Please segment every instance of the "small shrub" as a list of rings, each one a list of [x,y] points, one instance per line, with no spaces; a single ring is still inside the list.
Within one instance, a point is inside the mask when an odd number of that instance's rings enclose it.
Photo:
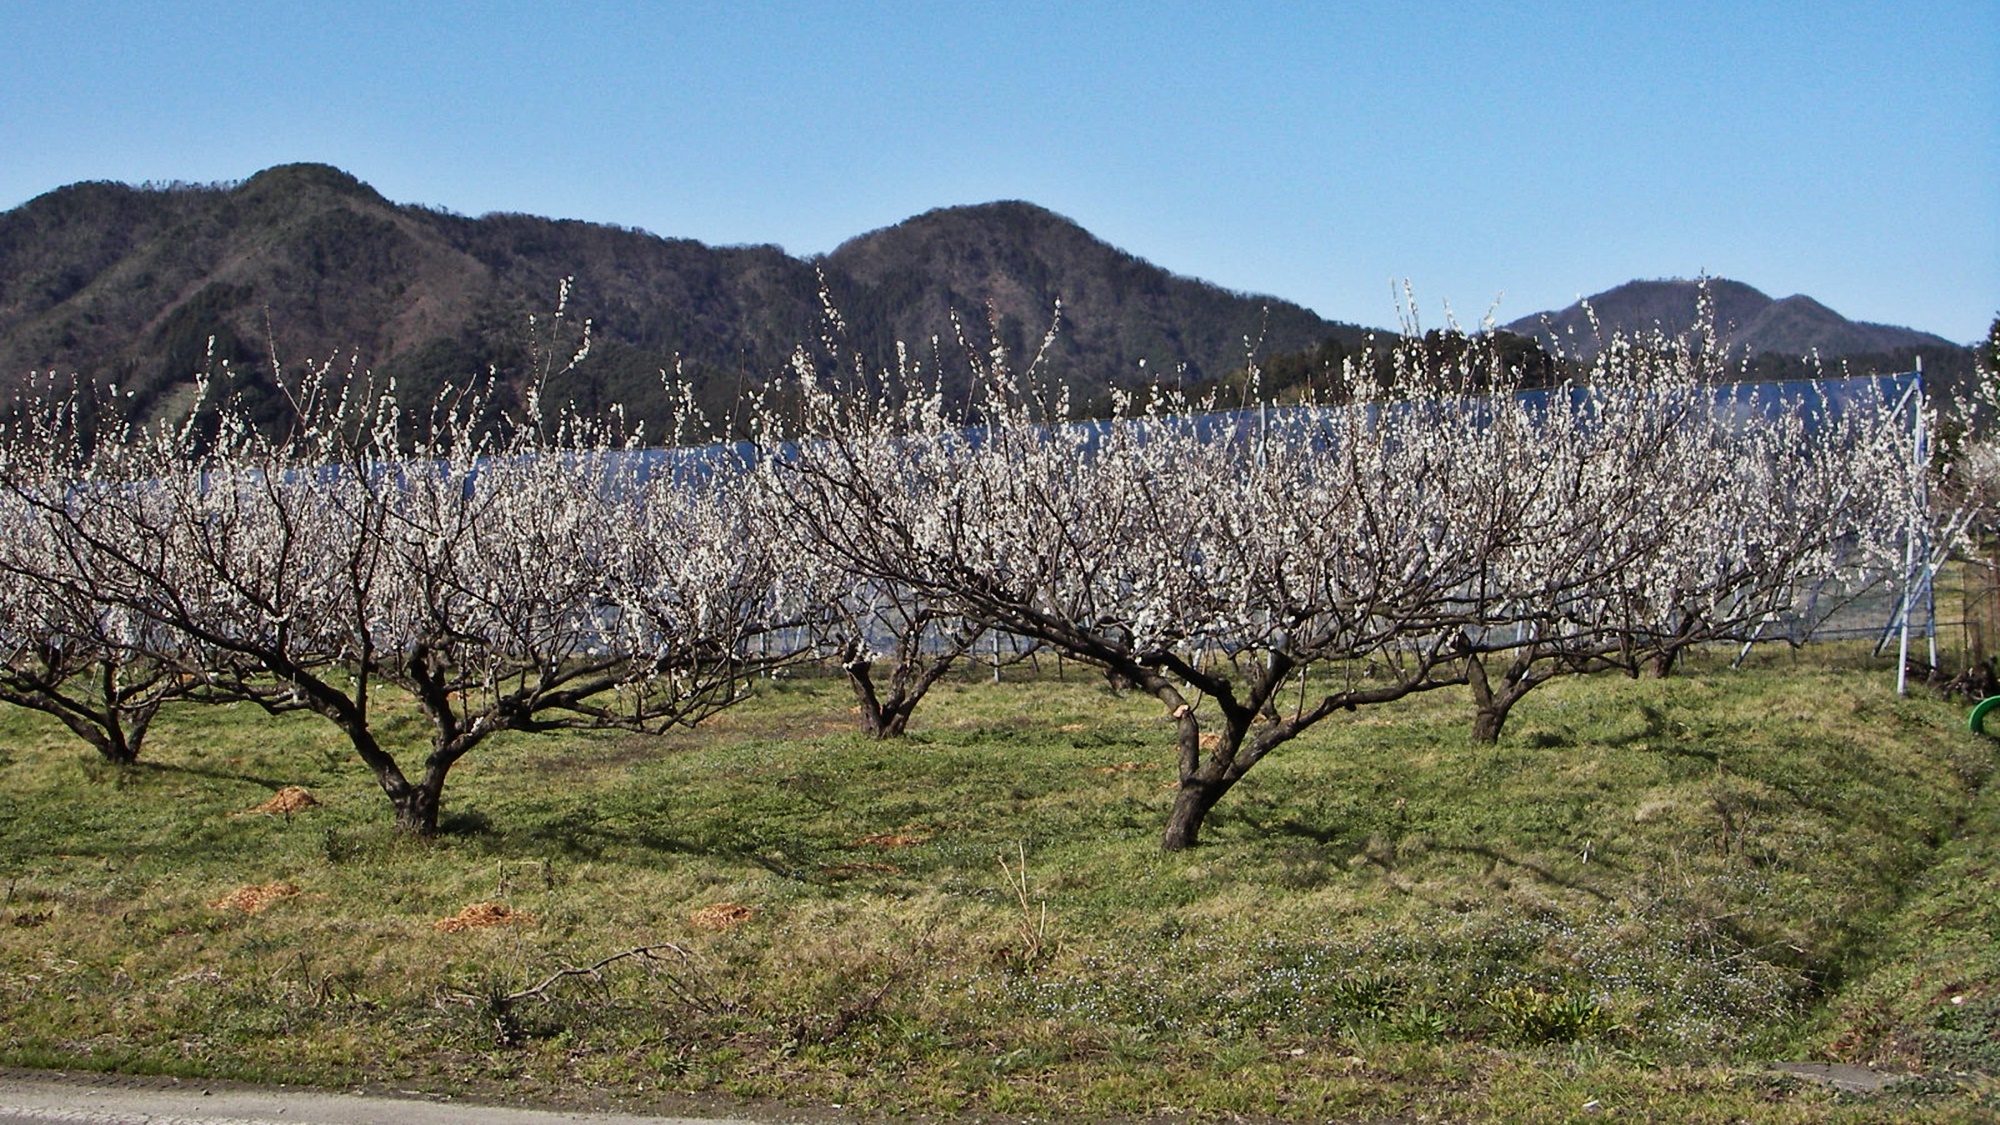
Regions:
[[[1407,1005],[1394,1012],[1384,1025],[1390,1038],[1410,1043],[1435,1043],[1444,1040],[1453,1030],[1452,1016],[1446,1011],[1422,1002],[1416,1002]]]
[[[1486,1007],[1499,1021],[1506,1035],[1514,1041],[1529,1045],[1569,1043],[1601,1035],[1611,1029],[1612,1021],[1602,1007],[1590,997],[1572,993],[1551,994],[1531,987],[1515,987],[1495,990],[1487,996]]]
[[[1339,1012],[1355,1020],[1377,1022],[1389,1019],[1395,1012],[1402,989],[1402,983],[1393,976],[1363,971],[1348,975],[1334,982],[1327,990],[1327,1002]]]

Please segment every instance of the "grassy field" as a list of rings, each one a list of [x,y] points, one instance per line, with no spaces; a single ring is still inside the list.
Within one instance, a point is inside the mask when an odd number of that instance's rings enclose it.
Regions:
[[[163,716],[139,767],[104,767],[56,726],[15,710],[0,717],[0,1065],[116,1070],[682,1109],[765,1102],[775,1113],[1100,1119],[1841,1121],[1990,1120],[2000,1103],[2000,786],[1987,788],[1995,744],[1962,731],[1963,706],[1893,695],[1885,669],[1827,650],[1731,672],[1714,656],[1665,681],[1600,678],[1555,683],[1522,703],[1497,748],[1468,744],[1469,703],[1446,692],[1334,720],[1263,764],[1216,809],[1199,850],[1168,856],[1156,847],[1174,778],[1158,705],[1083,675],[946,683],[897,744],[858,739],[842,684],[808,676],[779,680],[702,729],[663,737],[507,737],[466,759],[448,787],[444,835],[428,843],[398,837],[386,801],[319,719],[190,706]],[[1769,1072],[1778,1059],[1842,1059],[1926,1075],[1862,1099]],[[306,786],[320,803],[288,814],[252,811],[286,785]],[[388,740],[412,748],[422,733],[407,715]]]

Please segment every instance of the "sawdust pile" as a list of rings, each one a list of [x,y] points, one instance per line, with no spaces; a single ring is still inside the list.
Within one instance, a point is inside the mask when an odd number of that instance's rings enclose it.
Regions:
[[[732,929],[749,921],[756,915],[754,908],[740,904],[724,902],[710,905],[693,912],[689,920],[698,929],[721,931]]]
[[[472,929],[508,925],[531,925],[537,920],[531,913],[514,910],[503,904],[491,902],[478,902],[466,906],[453,916],[436,920],[433,925],[438,932],[454,933]]]
[[[252,812],[274,814],[291,814],[316,805],[320,803],[311,792],[301,786],[284,786],[272,798],[255,808]]]
[[[262,885],[245,885],[220,898],[209,903],[210,908],[220,910],[236,910],[248,913],[258,913],[277,901],[300,894],[299,888],[287,882],[275,882]]]

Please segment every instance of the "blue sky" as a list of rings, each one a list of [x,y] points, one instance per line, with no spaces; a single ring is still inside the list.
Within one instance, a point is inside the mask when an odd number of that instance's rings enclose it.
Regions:
[[[1334,319],[1394,325],[1393,283],[1409,279],[1425,320],[1516,318],[1634,279],[1711,274],[1748,282],[1775,296],[1806,292],[1852,318],[1904,324],[1970,342],[2000,313],[2000,0],[1901,3],[1183,4],[1178,3],[838,4],[107,3],[0,0],[0,209],[78,179],[232,181],[279,162],[322,161],[348,169],[390,198],[474,214],[502,210],[613,223],[713,243],[775,243],[805,254],[935,207],[1019,197],[1067,215],[1110,242],[1176,272],[1301,302]]]

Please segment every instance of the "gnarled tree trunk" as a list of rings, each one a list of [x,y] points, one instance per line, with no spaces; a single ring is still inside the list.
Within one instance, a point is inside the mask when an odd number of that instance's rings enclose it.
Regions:
[[[1488,676],[1483,656],[1467,656],[1465,669],[1467,682],[1474,700],[1474,716],[1471,733],[1472,742],[1479,745],[1493,745],[1497,743],[1513,706],[1548,677],[1533,676],[1533,654],[1524,650],[1524,658],[1518,657],[1510,662],[1496,687]]]
[[[841,668],[859,704],[861,730],[869,737],[882,740],[900,737],[905,733],[908,721],[922,694],[905,691],[902,669],[892,678],[889,696],[884,701],[873,678],[871,661],[866,653],[854,645],[842,659]]]

